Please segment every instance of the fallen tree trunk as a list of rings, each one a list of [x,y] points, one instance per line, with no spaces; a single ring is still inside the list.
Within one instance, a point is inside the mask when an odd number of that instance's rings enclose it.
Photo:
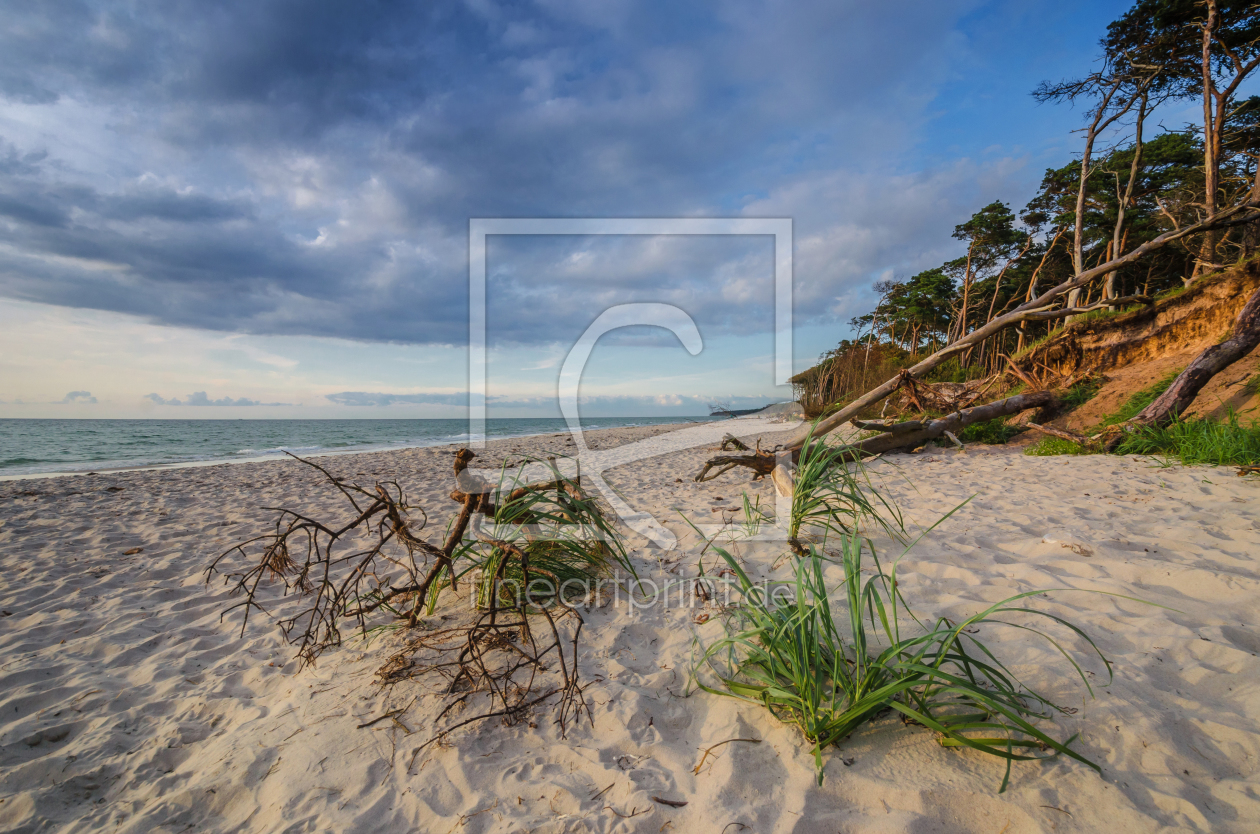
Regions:
[[[1037,391],[1010,397],[984,405],[964,409],[926,423],[915,421],[909,425],[921,425],[917,430],[899,431],[899,426],[890,426],[887,432],[852,445],[853,449],[861,458],[901,448],[913,448],[934,439],[950,434],[957,434],[968,425],[1001,417],[1013,415],[1030,408],[1044,408],[1058,401],[1054,394],[1048,391]]]
[[[905,433],[922,429],[925,424],[920,421],[909,421],[896,424],[888,424],[873,422],[865,422],[854,419],[851,424],[861,430],[868,430],[880,432]]]
[[[1179,228],[1164,233],[1125,254],[1085,271],[1031,299],[1010,312],[993,320],[926,358],[904,372],[913,377],[919,377],[956,355],[965,352],[1007,328],[1046,313],[1049,306],[1065,293],[1089,283],[1172,243],[1203,232],[1253,222],[1260,207],[1260,191],[1250,195],[1249,200],[1218,213],[1214,217],[1193,225]],[[812,431],[817,437],[828,433],[896,391],[902,385],[899,375],[863,395],[835,413],[815,424],[802,427],[784,446],[790,450],[799,450]],[[1122,301],[1118,299],[1109,302],[1113,305]]]
[[[1018,413],[1027,409],[1049,407],[1057,402],[1056,396],[1050,391],[1036,391],[1010,397],[984,405],[964,409],[928,422],[914,421],[894,425],[854,422],[859,428],[873,427],[882,430],[881,434],[847,446],[850,454],[846,459],[855,460],[902,448],[914,448],[928,441],[947,435],[955,435],[968,425]],[[753,469],[755,480],[776,471],[776,455],[765,451],[756,454],[720,456],[709,460],[695,478],[698,482],[712,479],[738,466]],[[800,449],[789,450],[792,462],[798,462]],[[822,442],[816,435],[815,442]]]
[[[1142,425],[1158,425],[1170,422],[1189,407],[1203,387],[1219,372],[1248,354],[1260,344],[1260,288],[1246,302],[1235,321],[1230,337],[1224,341],[1208,348],[1198,355],[1174,381],[1168,389],[1130,422]]]

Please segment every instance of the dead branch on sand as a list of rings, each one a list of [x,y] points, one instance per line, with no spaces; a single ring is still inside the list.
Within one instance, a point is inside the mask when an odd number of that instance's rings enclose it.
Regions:
[[[337,477],[317,463],[289,455],[324,474],[325,482],[342,494],[352,511],[348,520],[332,524],[287,508],[267,508],[279,513],[272,531],[239,543],[218,556],[205,571],[207,583],[218,572],[243,599],[225,610],[225,617],[237,608],[243,609],[242,635],[254,609],[268,613],[260,600],[269,589],[262,580],[278,580],[282,588],[280,596],[296,595],[305,601],[298,612],[278,622],[287,639],[298,646],[298,656],[304,665],[313,663],[326,649],[342,644],[342,628],[348,624],[367,634],[374,615],[407,616],[427,597],[439,573],[449,572],[453,553],[468,521],[456,524],[443,547],[434,546],[419,536],[429,519],[422,509],[409,503],[402,488],[394,481],[378,483],[370,489]],[[254,564],[239,571],[227,567],[236,556]],[[260,546],[262,555],[252,558],[249,551]]]
[[[500,561],[493,582],[496,592],[490,595],[488,610],[478,613],[472,625],[421,633],[392,656],[377,673],[381,683],[388,686],[435,672],[447,680],[446,695],[455,696],[437,716],[437,722],[466,705],[471,694],[484,693],[487,707],[472,717],[461,719],[440,730],[413,752],[413,757],[459,728],[497,716],[510,725],[525,719],[536,706],[556,696],[556,721],[563,737],[570,721],[584,712],[593,721],[577,669],[579,638],[584,622],[576,608],[556,604],[555,583],[541,583],[546,589],[539,593],[537,579],[548,572],[531,570],[528,549],[488,538],[482,541],[516,556],[523,571],[525,594],[503,606],[504,596],[496,591],[504,585],[507,560]],[[537,621],[544,620],[547,628],[540,641]]]
[[[776,457],[774,453],[761,450],[758,438],[756,450],[749,450],[752,454],[721,456],[711,458],[694,478],[696,482],[711,480],[737,466],[744,466],[754,470],[753,480],[758,480],[770,474],[776,465]],[[741,442],[737,441],[743,450],[748,450],[747,446]],[[720,449],[725,451],[727,447],[725,439]],[[718,470],[709,474],[712,469]]]
[[[242,599],[225,610],[224,616],[242,608],[242,634],[254,609],[268,613],[262,601],[269,596],[298,598],[296,613],[278,618],[279,625],[305,667],[342,642],[346,629],[366,637],[378,631],[423,628],[422,616],[433,612],[442,589],[458,590],[458,580],[476,570],[479,578],[469,577],[472,612],[464,626],[424,631],[391,656],[378,673],[381,684],[393,684],[432,672],[447,677],[446,693],[453,697],[437,718],[467,707],[472,694],[485,695],[485,709],[438,732],[428,744],[467,724],[497,716],[515,723],[537,706],[553,698],[562,735],[573,717],[588,711],[576,664],[583,617],[566,601],[566,589],[574,580],[589,594],[587,580],[606,572],[613,561],[630,566],[619,537],[601,508],[549,460],[551,479],[542,483],[523,482],[524,465],[513,475],[505,470],[493,486],[466,470],[475,455],[465,448],[455,453],[453,500],[461,505],[440,547],[420,537],[429,520],[423,509],[410,503],[397,481],[380,482],[369,488],[336,476],[312,460],[294,459],[319,471],[348,504],[348,519],[333,523],[282,507],[271,531],[238,544],[218,556],[206,570],[206,582],[218,573]]]

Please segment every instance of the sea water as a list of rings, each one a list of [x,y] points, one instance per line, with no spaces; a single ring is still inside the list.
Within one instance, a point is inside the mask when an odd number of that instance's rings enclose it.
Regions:
[[[0,477],[95,471],[265,459],[282,456],[284,452],[307,455],[443,445],[470,441],[467,419],[160,420],[54,419],[0,419]],[[567,432],[567,424],[560,418],[487,418],[485,435],[489,439]],[[710,417],[582,417],[583,430],[705,421]]]

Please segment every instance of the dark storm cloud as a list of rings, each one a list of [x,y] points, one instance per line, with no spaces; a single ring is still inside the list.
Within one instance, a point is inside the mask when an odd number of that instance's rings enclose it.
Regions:
[[[791,4],[732,2],[701,14],[675,2],[600,6],[566,0],[524,4],[278,2],[231,3],[176,2],[122,7],[88,2],[46,2],[9,10],[0,38],[0,125],[28,127],[0,140],[0,292],[10,297],[142,314],[163,323],[240,331],[452,344],[466,341],[467,220],[471,216],[630,216],[735,215],[759,201],[797,219],[797,236],[835,239],[834,196],[809,191],[817,170],[877,164],[909,143],[932,93],[923,83],[960,48],[951,28],[967,4],[912,3],[892,31],[884,12],[862,2]],[[768,328],[769,256],[755,245],[694,243],[662,259],[651,243],[587,241],[566,252],[545,245],[491,267],[493,339],[526,343],[573,337],[607,304],[646,299],[680,303],[710,333]],[[798,257],[797,278],[810,271],[797,318],[827,316],[826,303],[892,259],[913,263],[927,247],[868,235],[840,268],[827,258]],[[927,236],[958,222],[937,201]],[[584,269],[574,250],[599,267]]]
[[[279,2],[163,2],[124,7],[107,3],[51,0],[8,11],[6,58],[0,71],[0,91],[19,101],[45,103],[84,92],[176,99],[192,105],[258,104],[286,108],[290,117],[275,124],[291,123],[294,112],[309,117],[307,124],[326,127],[336,120],[374,114],[390,117],[399,102],[421,90],[430,56],[443,57],[447,33],[458,30],[459,10],[407,3],[286,0]]]
[[[190,195],[174,193],[168,190],[153,190],[146,193],[127,194],[105,201],[99,213],[103,218],[112,220],[133,221],[148,218],[185,223],[209,223],[241,219],[253,219],[253,208],[249,203],[242,201],[221,200],[203,195]]]

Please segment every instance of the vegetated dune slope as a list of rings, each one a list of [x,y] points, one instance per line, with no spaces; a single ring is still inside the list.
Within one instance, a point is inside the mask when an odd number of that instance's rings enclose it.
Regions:
[[[1104,416],[1116,412],[1133,394],[1184,368],[1201,351],[1226,337],[1247,298],[1260,286],[1260,260],[1252,260],[1231,269],[1200,279],[1183,292],[1143,309],[1111,317],[1094,318],[1072,323],[1020,359],[1018,365],[1033,372],[1047,367],[1063,374],[1095,370],[1104,376],[1105,384],[1094,398],[1058,422],[1071,429],[1088,429]],[[1247,419],[1260,419],[1260,348],[1216,376],[1201,392],[1186,416],[1224,417],[1231,409]]]

